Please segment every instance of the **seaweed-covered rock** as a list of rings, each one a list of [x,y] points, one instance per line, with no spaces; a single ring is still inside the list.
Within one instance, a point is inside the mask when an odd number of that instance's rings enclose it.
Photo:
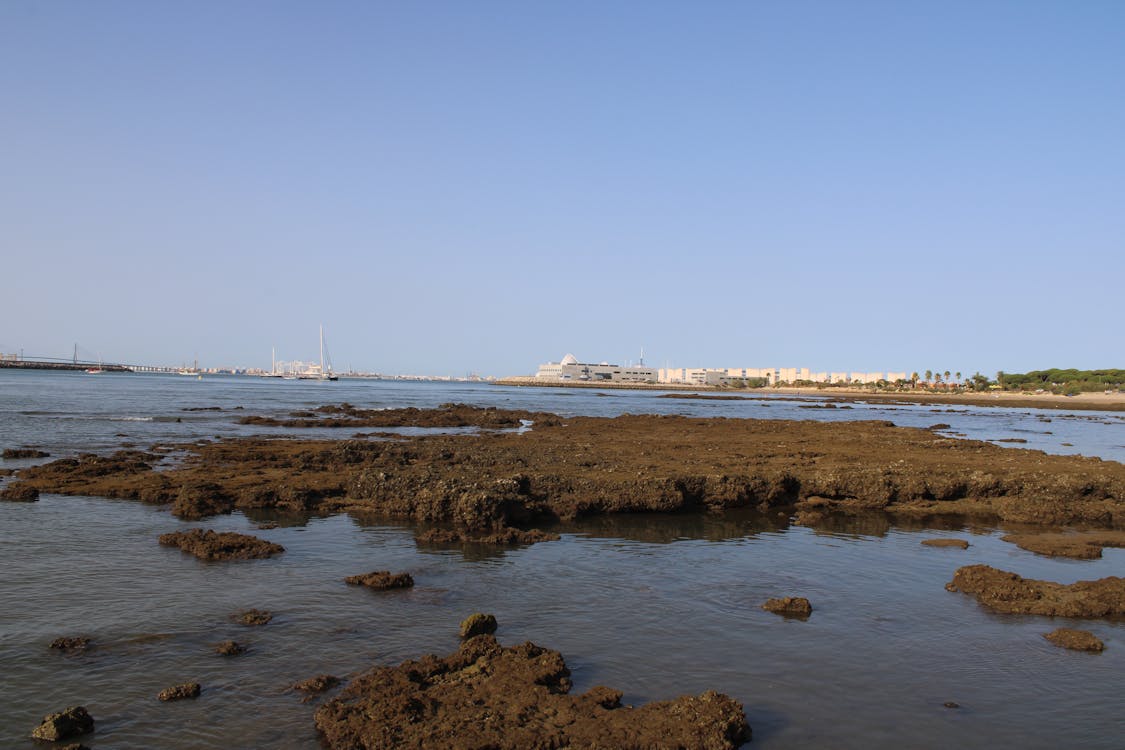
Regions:
[[[374,571],[366,574],[356,575],[345,578],[346,583],[353,585],[362,585],[374,590],[387,590],[413,587],[414,583],[412,576],[408,573],[392,573],[388,571]]]
[[[94,720],[84,706],[74,706],[66,708],[62,711],[45,716],[41,724],[32,733],[32,738],[49,741],[58,741],[90,732],[94,727]]]
[[[201,684],[194,682],[190,682],[163,689],[157,696],[159,701],[166,702],[198,697],[201,693]]]
[[[463,639],[468,639],[479,635],[486,634],[490,635],[496,632],[498,625],[496,618],[492,614],[475,613],[464,619],[460,624],[460,637]]]
[[[772,598],[768,600],[762,605],[762,609],[789,617],[806,618],[810,616],[812,612],[812,607],[808,599],[803,597],[785,597],[781,598]]]
[[[457,651],[445,657],[428,656],[393,667],[377,667],[352,681],[342,693],[316,710],[315,721],[326,746],[333,749],[447,747],[544,750],[559,748],[697,748],[701,750],[726,750],[739,747],[751,737],[741,704],[728,697],[714,692],[651,703],[638,708],[620,707],[620,692],[599,686],[582,695],[570,696],[569,671],[560,653],[530,643],[504,648],[489,634],[465,641]]]
[[[213,530],[193,529],[186,531],[161,534],[159,538],[160,545],[175,546],[204,560],[228,560],[265,558],[285,551],[283,546],[253,536],[230,532],[217,532]]]
[[[1091,581],[1081,581],[1068,585],[1047,581],[1025,579],[1014,573],[996,569],[986,565],[972,565],[959,568],[950,583],[946,584],[946,590],[974,595],[980,603],[996,611],[1005,613],[1071,617],[1095,618],[1125,615],[1125,578],[1109,577]]]

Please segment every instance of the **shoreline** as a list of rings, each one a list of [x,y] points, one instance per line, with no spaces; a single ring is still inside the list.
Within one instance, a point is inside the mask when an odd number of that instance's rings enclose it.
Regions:
[[[1125,411],[1125,393],[1082,393],[1076,396],[998,391],[963,393],[901,392],[879,392],[856,388],[838,387],[824,388],[788,386],[739,389],[703,385],[671,384],[564,382],[538,382],[534,376],[514,376],[495,381],[494,385],[512,387],[576,388],[602,390],[669,391],[695,392],[707,396],[741,397],[751,399],[771,396],[811,396],[840,401],[869,401],[1017,408],[1031,408],[1085,411]]]

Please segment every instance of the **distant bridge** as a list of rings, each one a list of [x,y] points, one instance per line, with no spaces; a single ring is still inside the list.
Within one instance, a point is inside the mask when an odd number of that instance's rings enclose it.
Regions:
[[[85,371],[91,369],[98,369],[108,372],[178,373],[181,368],[161,366],[104,362],[78,358],[76,349],[75,356],[69,359],[29,356],[18,354],[0,354],[0,369],[26,369],[68,371]]]

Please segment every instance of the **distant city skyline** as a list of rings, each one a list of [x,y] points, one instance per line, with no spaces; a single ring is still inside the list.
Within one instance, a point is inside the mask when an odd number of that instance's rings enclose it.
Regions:
[[[917,368],[981,371],[1121,367],[1125,343],[1119,302],[1125,271],[1125,82],[1125,3],[1103,1],[906,4],[896,2],[528,4],[425,3],[34,3],[0,3],[0,109],[5,135],[0,151],[0,351],[67,357],[75,344],[110,361],[268,368],[271,346],[285,359],[316,360],[318,325],[324,324],[336,369],[429,374],[525,374],[570,350],[591,361],[645,361],[663,367],[772,363],[846,371]]]

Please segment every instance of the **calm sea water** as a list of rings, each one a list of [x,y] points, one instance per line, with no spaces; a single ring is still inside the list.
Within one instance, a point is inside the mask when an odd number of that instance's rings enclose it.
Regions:
[[[1125,573],[1125,550],[1107,550],[1100,561],[1071,561],[1042,558],[1001,542],[997,530],[983,527],[906,528],[880,517],[851,520],[818,531],[748,512],[714,516],[643,516],[598,518],[564,527],[562,541],[513,550],[436,551],[415,546],[411,529],[342,516],[283,520],[279,528],[261,531],[242,513],[187,525],[160,509],[125,501],[46,495],[37,503],[0,505],[0,748],[36,748],[28,736],[44,714],[77,703],[89,707],[98,729],[82,741],[93,748],[316,748],[312,711],[288,685],[315,674],[353,675],[371,666],[455,649],[457,622],[473,610],[497,614],[503,644],[530,640],[563,651],[579,691],[601,683],[622,689],[632,704],[715,688],[743,702],[754,731],[753,747],[893,748],[918,747],[1120,748],[1125,731],[1120,695],[1125,667],[1125,623],[994,615],[942,587],[961,564],[985,563],[1034,577],[1068,582]],[[58,455],[271,431],[235,425],[241,413],[270,414],[345,400],[360,406],[431,406],[451,401],[579,414],[661,413],[839,420],[878,418],[921,427],[940,421],[975,439],[1025,438],[1028,447],[1125,461],[1125,420],[1114,414],[976,408],[864,406],[843,410],[799,408],[803,402],[679,401],[636,392],[498,388],[480,385],[345,381],[330,383],[250,379],[0,372],[0,447],[35,445]],[[209,564],[155,543],[158,533],[197,526],[246,531],[283,544],[288,551],[271,560]],[[344,585],[342,577],[375,569],[409,570],[416,579],[414,590],[378,594]],[[1106,652],[1093,656],[1054,648],[1040,636],[1059,625],[1091,629],[1107,643]],[[806,622],[782,619],[758,608],[768,596],[807,595],[816,610]],[[154,696],[161,688],[191,679],[203,683],[204,694],[196,700],[162,704]],[[82,633],[94,637],[96,649],[71,657],[46,648],[54,637]],[[261,629],[235,625],[229,615],[250,606],[272,610],[275,620]],[[938,535],[967,539],[967,551],[920,547],[920,540]],[[212,645],[229,637],[251,646],[243,657],[213,655]],[[222,412],[182,411],[220,405]]]

